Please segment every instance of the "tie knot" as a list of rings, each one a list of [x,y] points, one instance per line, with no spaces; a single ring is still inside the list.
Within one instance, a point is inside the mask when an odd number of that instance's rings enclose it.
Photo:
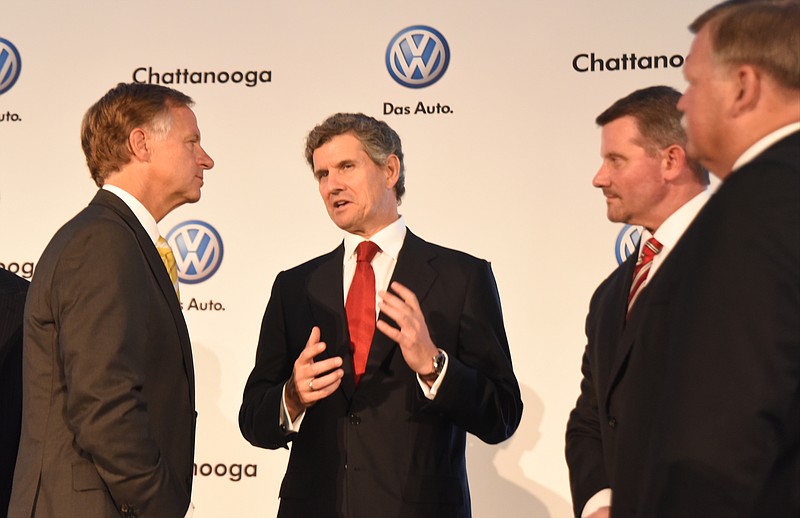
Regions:
[[[660,253],[663,248],[663,246],[656,238],[652,237],[646,241],[643,251],[643,254],[647,256],[652,257]]]
[[[374,257],[380,249],[378,245],[370,241],[363,241],[356,247],[357,262],[371,262]]]

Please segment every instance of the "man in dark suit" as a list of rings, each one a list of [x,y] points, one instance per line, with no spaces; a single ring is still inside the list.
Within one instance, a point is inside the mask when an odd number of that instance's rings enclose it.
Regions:
[[[426,242],[408,231],[397,207],[404,192],[403,153],[399,136],[385,123],[361,114],[336,114],[311,131],[305,152],[331,220],[346,233],[343,244],[329,253],[278,275],[264,316],[254,368],[245,387],[240,416],[241,433],[254,445],[267,448],[292,447],[287,471],[280,490],[280,517],[467,517],[471,515],[465,456],[465,440],[467,431],[492,444],[510,438],[519,424],[523,407],[513,370],[495,282],[488,262]],[[360,272],[365,267],[375,290],[361,296],[366,310],[359,324],[354,318],[351,293],[362,293]],[[360,254],[365,241],[378,246],[371,263]]]
[[[21,426],[22,386],[22,320],[26,294],[29,282],[6,270],[0,268],[0,518],[7,515]]]
[[[627,507],[630,487],[637,483],[636,456],[629,453],[648,435],[649,415],[654,410],[637,390],[640,363],[650,353],[638,350],[632,340],[637,327],[639,298],[696,214],[707,200],[708,173],[697,163],[688,159],[685,153],[686,135],[680,123],[681,115],[676,106],[681,94],[665,85],[638,90],[617,101],[597,117],[596,122],[601,128],[601,166],[593,180],[593,185],[602,190],[607,202],[607,216],[610,221],[644,226],[640,242],[635,252],[598,287],[592,298],[586,324],[587,345],[583,356],[581,393],[567,425],[566,448],[575,516],[608,517],[613,494],[614,509]],[[656,247],[658,252],[648,260],[648,246]]]
[[[190,97],[159,85],[119,84],[88,110],[82,123],[82,144],[92,177],[101,188],[89,205],[56,233],[39,260],[26,305],[24,344],[24,396],[22,433],[9,514],[15,517],[179,517],[190,511],[195,423],[193,361],[187,329],[179,305],[174,259],[160,236],[156,223],[177,206],[199,200],[204,171],[213,167],[213,162],[200,145],[200,136]]]
[[[669,350],[661,365],[650,364],[650,390],[654,391],[659,409],[645,456],[638,501],[638,516],[724,517],[800,517],[800,29],[800,1],[725,2],[700,16],[690,27],[696,35],[683,71],[689,85],[678,106],[684,113],[689,141],[687,151],[724,181],[697,217],[649,289],[640,333],[643,348]]]

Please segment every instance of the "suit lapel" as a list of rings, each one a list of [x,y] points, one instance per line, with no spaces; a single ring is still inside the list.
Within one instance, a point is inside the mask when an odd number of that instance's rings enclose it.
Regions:
[[[613,327],[609,329],[609,336],[618,337],[617,344],[609,373],[609,382],[605,396],[608,397],[618,378],[621,369],[633,345],[635,333],[640,312],[635,309],[631,312],[631,318],[627,320],[627,303],[632,281],[633,274],[639,251],[638,245],[621,269],[621,276],[618,290],[616,290],[612,311],[610,312],[611,318],[608,325]],[[642,292],[634,307],[643,303],[643,299],[646,293]]]
[[[100,189],[91,203],[101,205],[112,210],[133,230],[140,248],[156,280],[169,308],[177,329],[184,362],[184,371],[189,381],[194,407],[195,384],[192,351],[188,331],[176,293],[165,267],[151,239],[139,221],[130,209],[120,198],[106,190]]]
[[[355,388],[353,363],[349,343],[349,334],[344,306],[343,283],[343,266],[344,246],[342,244],[330,254],[322,259],[316,268],[310,273],[307,287],[311,310],[315,322],[321,329],[321,340],[327,344],[327,348],[320,358],[340,356],[343,360],[344,375],[341,386],[347,398],[351,398]]]
[[[415,293],[422,306],[424,301],[437,275],[436,271],[429,262],[436,256],[434,249],[426,242],[407,230],[406,236],[398,257],[397,263],[390,282],[397,281],[405,286]],[[371,346],[365,374],[359,386],[368,386],[375,372],[390,362],[397,349],[397,344],[382,333],[376,329]],[[391,325],[397,327],[394,321],[382,313],[377,316]]]

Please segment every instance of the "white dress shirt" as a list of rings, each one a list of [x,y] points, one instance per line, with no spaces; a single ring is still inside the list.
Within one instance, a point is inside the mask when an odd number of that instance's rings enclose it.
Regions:
[[[160,235],[156,220],[140,201],[122,188],[112,185],[106,184],[101,188],[114,194],[122,200],[130,209],[144,228],[154,245],[155,245]]]
[[[735,162],[732,170],[735,171],[751,161],[772,145],[787,136],[800,130],[800,121],[787,125],[763,137],[746,150]]]
[[[643,289],[655,275],[660,266],[666,259],[685,231],[708,200],[710,196],[708,188],[694,197],[670,215],[655,232],[655,236],[646,229],[642,229],[640,241],[641,245],[654,236],[663,246],[662,250],[654,256],[648,275],[642,284]],[[641,257],[645,246],[639,246],[637,261]]]

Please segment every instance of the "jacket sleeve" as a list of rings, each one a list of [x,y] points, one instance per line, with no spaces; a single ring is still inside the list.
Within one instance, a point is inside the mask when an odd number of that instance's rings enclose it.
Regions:
[[[489,262],[477,260],[476,267],[469,269],[454,343],[437,343],[438,347],[445,349],[449,356],[446,376],[435,398],[428,406],[431,411],[441,412],[462,428],[490,444],[498,443],[510,437],[518,427],[521,418],[523,406],[518,383],[514,374],[496,283]],[[432,309],[425,317],[435,343],[437,320]]]
[[[304,344],[299,344],[300,349],[290,347],[286,326],[284,302],[282,298],[282,282],[285,274],[281,273],[277,277],[263,318],[256,355],[255,365],[247,381],[239,414],[239,424],[241,433],[254,446],[271,449],[287,448],[293,434],[286,435],[280,424],[280,414],[283,386],[290,377],[294,362]]]
[[[593,368],[588,344],[584,353],[581,368],[583,376],[580,387],[580,392],[575,408],[571,411],[567,425],[565,454],[569,470],[570,486],[575,517],[579,517],[588,500],[599,491],[610,487],[604,460],[598,408],[598,403],[596,387],[592,372]]]
[[[143,289],[142,280],[153,275],[138,245],[129,228],[118,223],[106,221],[78,232],[63,249],[56,266],[50,301],[56,325],[59,329],[57,350],[63,362],[66,390],[66,420],[79,447],[87,453],[116,503],[133,505],[144,516],[181,516],[188,507],[190,496],[162,453],[155,437],[145,396],[150,366],[149,351],[163,345],[149,342],[151,335],[148,330],[151,323],[143,321],[146,310],[156,303],[153,290]]]

